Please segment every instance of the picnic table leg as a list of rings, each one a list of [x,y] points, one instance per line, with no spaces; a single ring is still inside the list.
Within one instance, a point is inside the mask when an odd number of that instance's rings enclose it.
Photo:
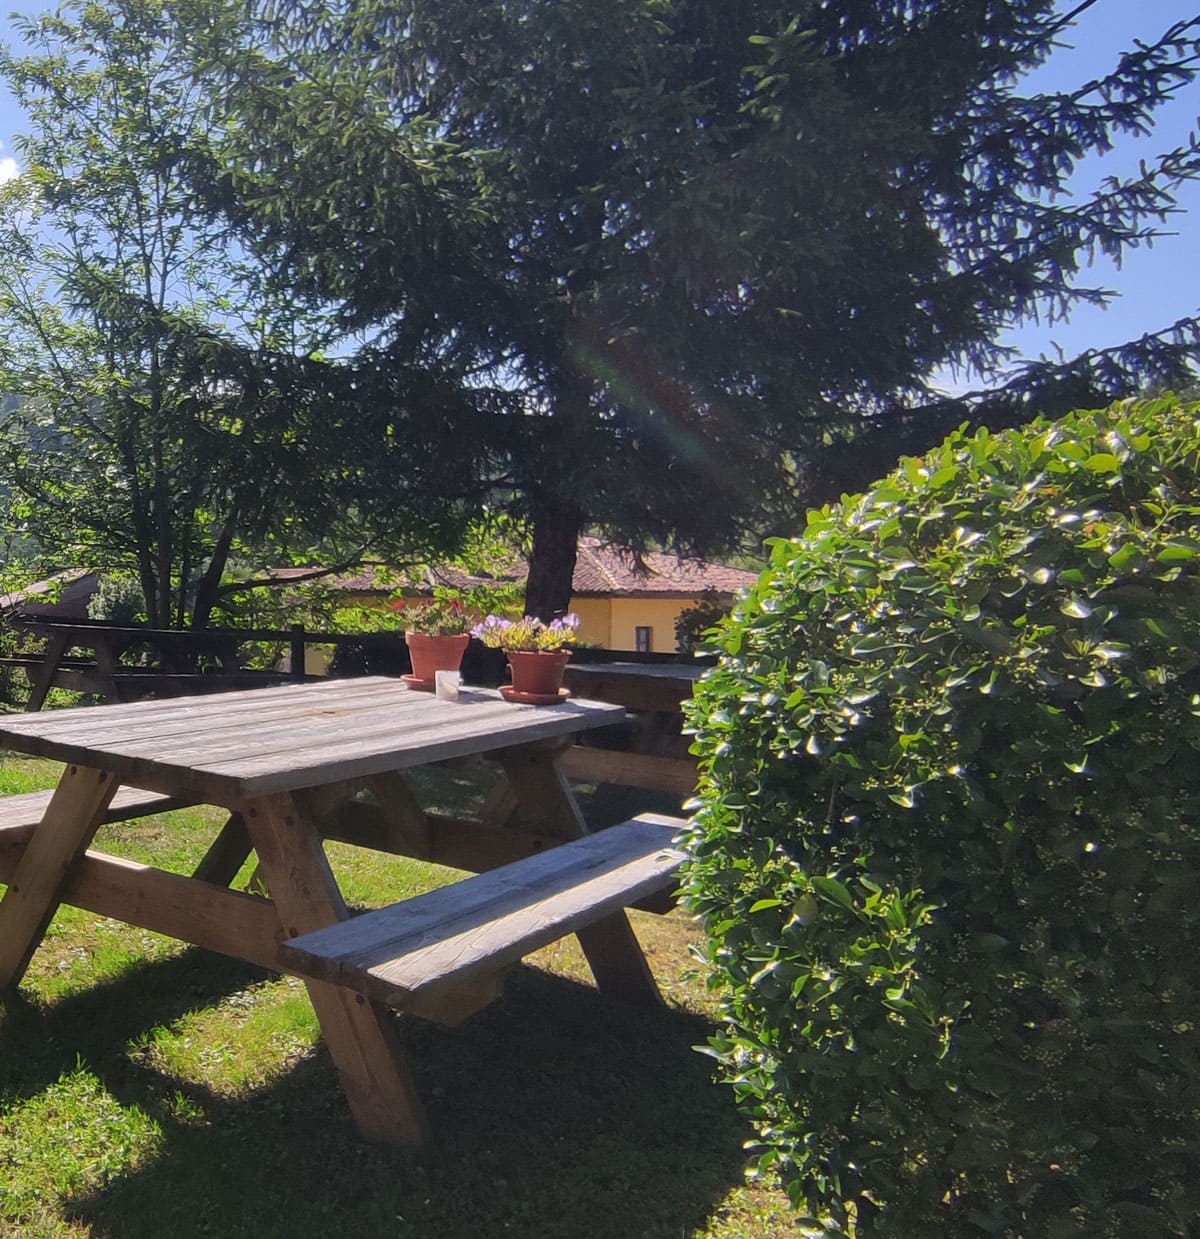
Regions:
[[[557,835],[566,840],[582,837],[590,832],[567,779],[558,764],[558,755],[564,745],[556,743],[545,747],[532,746],[502,751],[497,756],[514,798],[507,800],[499,794],[492,797],[496,804],[510,810],[511,824],[544,833]]]
[[[564,746],[560,745],[540,750],[532,746],[504,751],[497,756],[516,797],[516,818],[527,826],[570,840],[591,833],[558,760]],[[624,911],[619,911],[577,932],[576,936],[600,991],[612,996],[657,1007],[662,1005],[663,999]]]
[[[387,1010],[348,989],[322,982],[306,981],[307,989],[359,1131],[369,1139],[415,1149],[427,1134],[424,1110]],[[283,793],[254,800],[245,805],[243,816],[267,889],[279,915],[285,937],[294,937],[348,918],[348,913],[323,851],[316,822],[299,797]]]
[[[252,851],[252,845],[240,813],[232,813],[193,872],[191,877],[223,887],[229,886]]]
[[[59,892],[74,860],[87,849],[119,785],[114,775],[80,766],[67,766],[39,825],[30,838],[0,906],[0,991],[18,985],[57,908]]]
[[[52,634],[47,639],[43,662],[36,675],[31,677],[31,690],[26,706],[26,712],[38,712],[43,706],[67,647],[67,638],[65,634]]]

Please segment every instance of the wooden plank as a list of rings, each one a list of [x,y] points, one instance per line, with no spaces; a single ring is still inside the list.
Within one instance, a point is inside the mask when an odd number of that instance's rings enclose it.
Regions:
[[[106,695],[111,685],[111,678],[94,669],[65,667],[60,665],[51,675],[48,687],[57,687],[71,692],[95,694],[101,696]],[[29,712],[35,708],[32,697],[26,708]]]
[[[478,872],[499,867],[562,843],[562,838],[528,831],[516,831],[488,826],[479,822],[437,813],[427,814],[425,831],[420,835],[398,833],[377,805],[359,801],[345,803],[330,817],[321,819],[322,836],[326,839],[385,853],[406,856],[456,869]]]
[[[39,825],[24,848],[21,860],[0,903],[0,990],[18,985],[57,907],[60,888],[74,861],[87,847],[118,787],[112,774],[71,765],[64,772]]]
[[[532,830],[515,830],[490,827],[478,822],[437,814],[429,813],[430,843],[428,860],[433,863],[474,873],[486,872],[562,844],[562,837]]]
[[[118,672],[109,677],[112,701],[129,702],[143,699],[152,694],[171,698],[189,696],[221,694],[253,688],[265,688],[295,681],[295,677],[281,673],[265,671],[243,671],[208,673],[149,672]],[[61,669],[56,679],[63,676]]]
[[[609,664],[569,664],[564,673],[564,682],[576,696],[619,704],[632,711],[679,713],[682,701],[690,697],[703,669],[683,664],[646,665],[613,663]]]
[[[61,634],[55,634],[47,637],[44,665],[32,680],[30,694],[26,706],[27,711],[36,712],[41,710],[53,682],[55,672],[67,648],[67,637]]]
[[[308,979],[307,988],[357,1126],[366,1138],[410,1148],[418,1147],[426,1136],[426,1123],[419,1095],[386,1012],[344,988]],[[243,815],[286,937],[293,937],[343,920],[348,914],[323,852],[316,826],[301,799],[286,794],[247,802]]]
[[[252,845],[240,813],[233,813],[229,817],[192,874],[195,879],[225,887],[229,886],[251,853]]]
[[[386,851],[412,855],[429,855],[430,829],[426,814],[405,778],[397,772],[391,771],[374,776],[367,783],[386,824]]]
[[[507,749],[495,755],[517,799],[515,822],[526,828],[556,835],[565,839],[574,839],[588,833],[588,827],[557,759],[562,746],[556,746],[555,750],[547,752],[529,748]]]
[[[544,737],[557,737],[609,723],[615,708],[597,703],[566,703],[550,707],[513,706],[498,699],[475,704],[432,702],[458,713],[441,719],[431,714],[405,731],[394,724],[370,724],[364,733],[346,725],[340,733],[332,728],[310,730],[294,749],[240,755],[223,761],[204,761],[198,775],[214,781],[213,786],[237,786],[249,797],[305,787],[315,782],[367,776],[463,756],[481,754]],[[277,737],[282,744],[286,732]]]
[[[371,775],[606,725],[620,710],[600,703],[567,703],[549,707],[512,706],[493,694],[469,703],[439,701],[387,679],[340,683],[336,693],[319,684],[185,700],[187,713],[162,715],[160,702],[147,716],[128,713],[112,718],[100,729],[73,716],[57,727],[45,717],[13,716],[0,722],[0,743],[18,750],[68,760],[102,762],[129,782],[232,807],[242,798]],[[282,718],[267,720],[257,710],[277,708],[274,702],[245,705],[245,697],[273,698],[286,696]],[[165,723],[171,728],[138,735],[120,724]],[[207,712],[205,702],[221,703],[240,698],[236,724],[220,703]],[[132,712],[140,707],[118,705],[104,710]]]
[[[610,915],[576,929],[578,940],[601,993],[626,1001],[661,1008],[663,1000],[625,912],[619,909]],[[658,892],[650,891],[646,895],[651,896]]]
[[[277,948],[281,935],[278,919],[269,901],[90,850],[77,860],[59,890],[59,902],[271,969],[278,969]],[[24,847],[17,838],[7,835],[0,839],[0,881],[8,881],[16,873]]]
[[[413,996],[477,975],[492,973],[544,945],[617,912],[629,902],[671,885],[685,854],[670,842],[681,824],[676,819],[647,815],[605,830],[519,862],[281,944],[281,958],[336,984],[355,987],[371,998],[404,1008]],[[623,984],[629,978],[626,968],[619,969]]]
[[[577,745],[564,752],[561,763],[565,774],[573,780],[592,783],[609,783],[649,790],[659,790],[676,794],[683,798],[691,796],[697,784],[697,766],[695,760],[586,747]]]
[[[285,716],[299,707],[320,709],[330,697],[339,698],[347,692],[348,681],[331,679],[301,685],[286,684],[273,687],[268,694],[245,691],[226,694],[217,699],[195,701],[178,699],[111,705],[99,710],[93,706],[72,707],[48,714],[7,716],[0,720],[5,731],[24,736],[51,735],[62,740],[85,742],[89,739],[103,738],[117,728],[130,737],[185,735],[197,729],[235,725],[253,714],[256,724]],[[394,703],[399,692],[408,692],[401,682],[389,677],[366,677],[353,681],[356,697],[363,700],[373,696]]]
[[[439,729],[481,726],[486,730],[536,708],[506,705],[496,694],[480,694],[481,701],[449,703],[412,691],[395,679],[374,678],[350,683],[344,681],[272,688],[269,692],[234,692],[203,700],[185,699],[58,711],[53,715],[8,717],[0,720],[0,737],[9,737],[12,747],[28,748],[38,738],[63,746],[112,748],[135,756],[143,753],[167,762],[184,749],[214,762],[247,749],[263,757],[282,750],[289,738],[311,733],[321,741],[402,730],[435,732]],[[579,718],[581,728],[595,725],[601,708],[594,705],[574,710],[569,716]],[[562,720],[564,706],[537,710],[544,722],[547,715]]]
[[[79,858],[60,890],[59,902],[146,929],[271,970],[308,979],[277,956],[282,932],[277,914],[270,901],[90,850]],[[411,1006],[411,1015],[449,1025],[457,1024],[500,995],[499,978],[490,978],[478,984],[434,995]],[[25,844],[14,831],[0,835],[0,883],[9,881],[18,867]]]
[[[104,813],[104,823],[112,823],[148,816],[186,806],[189,802],[183,799],[170,797],[136,788],[124,787],[117,791]],[[40,822],[54,794],[52,789],[17,794],[0,798],[0,833],[25,830],[30,831]]]
[[[28,671],[41,669],[45,667],[47,659],[44,655],[28,655],[26,656],[0,656],[0,666],[7,666]],[[95,669],[95,660],[82,658],[64,657],[59,662],[59,668],[70,668],[84,670]]]
[[[501,773],[489,789],[480,812],[480,820],[482,824],[499,828],[511,827],[519,830],[522,824],[517,820],[519,807],[516,795],[509,780]]]
[[[436,992],[418,996],[406,1007],[405,1014],[452,1027],[457,1026],[503,994],[503,976],[498,973],[487,976],[479,976],[467,982],[445,987]]]
[[[246,629],[236,628],[170,629],[114,624],[98,620],[89,621],[24,616],[17,620],[21,627],[38,634],[62,633],[76,638],[79,644],[88,644],[96,635],[125,637],[131,640],[159,644],[168,643],[205,652],[220,652],[230,644],[238,645],[253,642],[288,642],[298,636],[307,644],[358,644],[365,639],[376,641],[396,640],[396,632],[337,633],[306,629],[296,626],[286,629]]]
[[[509,825],[538,823],[538,827],[566,839],[577,839],[589,832],[561,764],[561,750],[548,762],[545,755],[527,748],[504,752],[498,756],[503,769],[518,798],[518,811]],[[661,999],[640,947],[627,925],[624,935],[616,924],[608,934],[579,934],[579,942],[599,988],[606,993],[613,991],[617,997],[628,999],[641,987],[641,999],[649,1005],[656,1005]],[[613,918],[623,918],[624,913],[616,909]]]

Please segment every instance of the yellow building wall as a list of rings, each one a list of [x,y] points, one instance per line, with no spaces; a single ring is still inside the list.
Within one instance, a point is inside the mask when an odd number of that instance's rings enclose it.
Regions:
[[[646,626],[651,628],[651,653],[673,653],[677,650],[674,623],[681,610],[689,604],[679,599],[645,599],[613,598],[611,602],[611,623],[609,649],[637,650],[635,627]]]
[[[580,623],[576,633],[578,641],[604,648],[617,648],[611,644],[612,620],[612,609],[610,599],[578,598],[572,597],[569,609],[579,616]]]
[[[683,610],[694,605],[694,600],[684,599],[572,597],[569,608],[580,618],[577,637],[580,642],[614,650],[636,650],[636,627],[651,627],[651,653],[676,653],[675,619]],[[403,630],[398,618],[378,596],[366,595],[360,597],[349,596],[346,603],[357,603],[379,614],[379,629],[384,630],[394,626],[399,634]],[[310,648],[306,653],[306,673],[323,674],[327,671],[331,651]]]

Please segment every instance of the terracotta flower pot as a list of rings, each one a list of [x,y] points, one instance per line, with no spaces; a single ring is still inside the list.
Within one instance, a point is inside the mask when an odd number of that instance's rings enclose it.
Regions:
[[[564,670],[572,651],[564,649],[552,651],[505,651],[512,674],[511,697],[515,700],[550,703],[559,700]]]
[[[410,687],[433,692],[435,685],[436,671],[457,671],[470,639],[468,634],[448,635],[428,635],[410,631],[405,636],[412,666],[412,675],[403,677]]]

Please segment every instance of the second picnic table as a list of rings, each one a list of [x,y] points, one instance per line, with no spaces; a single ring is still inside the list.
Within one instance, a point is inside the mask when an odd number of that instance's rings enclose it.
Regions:
[[[575,931],[601,990],[650,1003],[661,1001],[623,908],[672,887],[683,854],[670,842],[678,822],[648,814],[592,835],[557,762],[575,734],[622,718],[619,706],[573,700],[549,707],[517,706],[481,690],[460,701],[441,701],[390,678],[376,677],[5,717],[0,723],[0,746],[68,763],[54,795],[30,815],[28,797],[14,797],[7,818],[0,803],[0,880],[9,884],[0,906],[0,989],[17,986],[58,904],[67,903],[304,979],[359,1130],[375,1140],[414,1147],[424,1135],[423,1111],[382,1004],[453,1023],[497,995],[501,969],[540,946]],[[182,802],[222,805],[231,815],[192,875],[172,874],[87,850],[102,822]],[[325,837],[470,869],[478,875],[351,919],[321,845]],[[479,753],[493,758],[504,772],[476,821],[425,813],[402,775],[415,766]],[[231,890],[228,885],[253,851],[266,895]]]

